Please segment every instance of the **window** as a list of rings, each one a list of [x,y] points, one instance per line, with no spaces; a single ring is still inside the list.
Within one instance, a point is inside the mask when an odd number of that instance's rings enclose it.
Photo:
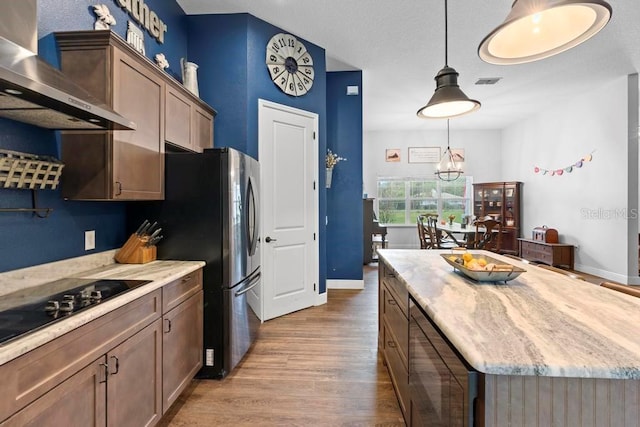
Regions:
[[[472,177],[467,176],[450,182],[442,181],[436,178],[410,178],[406,177],[378,178],[377,185],[378,219],[381,224],[415,225],[417,215],[427,213],[438,213],[440,218],[447,218],[451,215],[455,216],[455,222],[461,222],[463,215],[471,215]]]

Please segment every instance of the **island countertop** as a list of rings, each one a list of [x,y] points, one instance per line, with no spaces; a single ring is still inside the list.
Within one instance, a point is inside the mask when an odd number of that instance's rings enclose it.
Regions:
[[[640,299],[489,252],[481,251],[469,251],[474,254],[483,254],[523,268],[527,271],[515,279],[504,283],[477,283],[456,272],[440,256],[451,251],[382,249],[378,253],[381,261],[393,270],[412,296],[473,368],[485,374],[587,378],[640,379]]]

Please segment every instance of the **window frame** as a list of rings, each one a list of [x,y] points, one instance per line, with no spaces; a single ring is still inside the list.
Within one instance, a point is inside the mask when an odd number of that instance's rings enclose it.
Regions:
[[[375,208],[377,217],[381,225],[390,226],[411,226],[415,225],[416,209],[413,210],[414,202],[422,200],[427,201],[434,200],[436,206],[435,211],[442,220],[443,215],[452,211],[448,210],[445,211],[446,199],[442,197],[443,188],[457,181],[464,180],[464,194],[469,196],[467,197],[461,196],[464,203],[464,207],[461,214],[455,216],[458,223],[464,215],[470,216],[473,215],[473,176],[464,176],[455,181],[442,181],[435,177],[415,176],[393,176],[391,177],[378,177],[376,180],[377,197],[375,201]],[[391,202],[404,204],[404,222],[386,222],[386,215],[380,213],[380,203]],[[385,192],[381,189],[380,182],[404,182],[404,194],[403,198],[397,197],[384,197],[380,195]],[[417,197],[411,194],[412,186],[414,183],[427,183],[426,187],[429,188],[435,184],[436,197]],[[434,209],[425,209],[422,213],[434,212]]]

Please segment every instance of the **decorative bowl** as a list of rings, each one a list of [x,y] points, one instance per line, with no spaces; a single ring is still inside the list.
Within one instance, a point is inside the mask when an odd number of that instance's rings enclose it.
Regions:
[[[469,278],[481,282],[506,282],[514,279],[527,270],[497,259],[483,255],[475,255],[474,258],[479,259],[485,259],[488,264],[495,264],[495,268],[488,270],[472,270],[457,262],[453,258],[461,258],[454,254],[441,254],[442,258],[456,270],[460,272]]]

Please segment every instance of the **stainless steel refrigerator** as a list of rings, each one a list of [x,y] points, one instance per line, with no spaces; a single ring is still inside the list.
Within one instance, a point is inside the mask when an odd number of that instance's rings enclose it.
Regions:
[[[158,258],[170,260],[202,260],[206,262],[203,273],[204,299],[204,365],[197,377],[202,378],[223,378],[238,364],[256,338],[260,323],[257,315],[260,289],[259,190],[259,163],[249,156],[231,148],[206,149],[203,154],[185,153],[167,153],[165,165],[165,200],[161,202],[135,202],[128,207],[128,227],[132,230],[143,220],[157,221],[164,237],[158,245]]]

